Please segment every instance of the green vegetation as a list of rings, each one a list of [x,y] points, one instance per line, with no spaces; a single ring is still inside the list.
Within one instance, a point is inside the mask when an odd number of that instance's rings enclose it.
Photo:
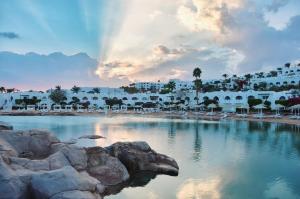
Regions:
[[[199,104],[199,94],[202,84],[202,82],[200,78],[201,76],[202,71],[201,70],[199,67],[196,67],[193,71],[193,77],[195,77],[194,84],[194,86],[196,90],[197,104]]]
[[[138,91],[135,87],[123,86],[120,88],[125,90],[124,91],[130,94],[138,93]]]
[[[17,105],[21,105],[25,106],[30,105],[34,105],[38,104],[41,100],[34,96],[35,97],[33,97],[30,99],[25,99],[27,98],[23,99],[16,99],[15,102]]]
[[[56,86],[55,90],[51,92],[51,94],[49,96],[52,101],[57,104],[62,104],[66,99],[66,95],[64,91],[60,89],[62,88],[60,86]]]
[[[71,89],[72,92],[77,94],[80,90],[80,87],[77,87],[75,84]]]
[[[252,107],[257,105],[262,104],[263,101],[260,99],[250,98],[252,99],[248,99],[248,104],[251,109]]]
[[[93,88],[93,92],[97,94],[101,93],[100,92],[100,89],[98,88]]]
[[[111,107],[114,105],[122,105],[123,103],[121,99],[117,99],[113,98],[114,99],[109,99],[105,100],[106,105],[109,105]]]

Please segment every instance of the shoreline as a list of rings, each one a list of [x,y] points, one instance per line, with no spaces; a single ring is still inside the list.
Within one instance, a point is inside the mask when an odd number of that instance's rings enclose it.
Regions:
[[[266,115],[262,118],[256,118],[251,114],[246,117],[242,117],[235,114],[227,114],[226,118],[223,114],[217,113],[214,115],[208,115],[201,113],[196,114],[192,112],[186,112],[186,114],[181,114],[178,112],[165,112],[143,113],[138,113],[133,111],[121,112],[108,112],[107,114],[102,112],[39,112],[34,111],[30,112],[0,112],[0,116],[99,116],[104,115],[108,116],[125,115],[132,115],[146,117],[158,118],[177,119],[181,119],[204,120],[210,121],[231,120],[245,121],[258,122],[262,122],[277,123],[295,125],[300,125],[300,119],[291,119],[289,115],[278,118],[270,117],[270,115]]]

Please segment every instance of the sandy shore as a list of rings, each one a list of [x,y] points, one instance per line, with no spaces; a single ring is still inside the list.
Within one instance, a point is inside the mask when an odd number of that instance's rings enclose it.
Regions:
[[[120,115],[135,115],[143,117],[162,118],[185,119],[191,119],[208,120],[212,121],[227,120],[236,120],[249,121],[266,122],[279,123],[295,125],[300,125],[300,120],[295,119],[291,119],[289,115],[278,118],[274,118],[270,115],[266,115],[262,118],[255,118],[253,114],[246,117],[241,117],[235,114],[227,114],[226,118],[223,114],[218,113],[210,116],[205,113],[198,113],[188,112],[184,114],[177,112],[165,112],[143,113],[138,113],[133,111],[119,112],[111,112],[111,111],[106,114],[101,112],[102,113],[96,112],[41,112],[33,111],[31,112],[0,112],[0,116],[94,116],[105,115],[109,116]]]

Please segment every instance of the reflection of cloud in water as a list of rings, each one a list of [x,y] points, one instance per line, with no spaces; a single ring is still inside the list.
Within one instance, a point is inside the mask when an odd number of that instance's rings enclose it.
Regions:
[[[221,197],[219,187],[221,180],[219,177],[215,177],[208,180],[193,179],[189,179],[184,182],[177,193],[177,198],[180,199],[190,199],[188,198],[197,199],[220,199]]]
[[[287,182],[282,179],[277,179],[276,181],[270,184],[269,185],[267,190],[266,190],[264,194],[266,197],[266,198],[291,199],[299,199],[300,197],[300,196],[297,196],[289,186]]]

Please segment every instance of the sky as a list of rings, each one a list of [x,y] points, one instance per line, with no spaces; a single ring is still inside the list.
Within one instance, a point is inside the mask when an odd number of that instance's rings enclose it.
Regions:
[[[0,86],[15,87],[22,89],[46,89],[60,84],[64,87],[70,87],[75,84],[81,86],[109,86],[116,87],[138,81],[166,81],[173,78],[192,80],[192,68],[199,67],[203,70],[202,79],[218,79],[225,73],[230,75],[250,73],[269,70],[283,65],[287,62],[298,63],[300,59],[300,0],[162,0],[50,0],[0,0]]]

